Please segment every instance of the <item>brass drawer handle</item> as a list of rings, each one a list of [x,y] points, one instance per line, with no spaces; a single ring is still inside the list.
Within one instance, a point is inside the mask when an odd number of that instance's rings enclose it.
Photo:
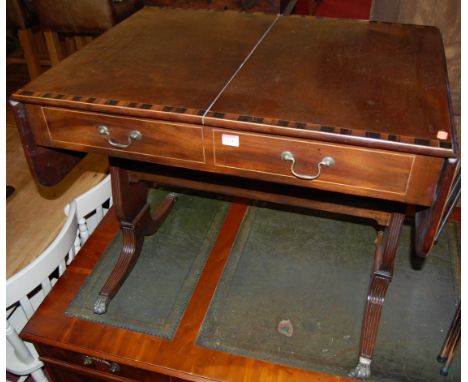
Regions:
[[[317,165],[317,173],[314,175],[303,175],[295,172],[294,167],[295,163],[295,159],[293,154],[289,151],[284,151],[281,155],[281,159],[287,161],[291,161],[291,173],[296,177],[300,179],[307,180],[313,180],[318,178],[321,174],[321,166],[331,167],[335,164],[335,160],[331,157],[327,156],[321,159],[321,160]]]
[[[109,372],[113,373],[117,373],[120,371],[120,367],[117,363],[113,362],[106,361],[106,360],[95,357],[93,357],[85,355],[84,357],[83,355],[83,364],[86,366],[90,366],[94,364],[102,364],[106,366],[107,366]]]
[[[138,130],[133,130],[129,132],[128,137],[128,143],[126,144],[119,143],[115,142],[111,139],[109,130],[107,126],[103,125],[100,125],[96,128],[98,128],[98,133],[103,136],[107,138],[107,142],[112,146],[118,148],[124,149],[129,148],[133,141],[141,140],[143,136],[142,135]]]

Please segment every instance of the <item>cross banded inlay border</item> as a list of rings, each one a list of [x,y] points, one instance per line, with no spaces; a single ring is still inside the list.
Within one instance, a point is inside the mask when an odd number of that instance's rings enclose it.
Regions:
[[[429,139],[382,133],[330,126],[304,122],[245,115],[209,111],[205,117],[206,121],[212,118],[220,120],[233,121],[252,124],[259,124],[284,128],[289,128],[358,137],[395,142],[428,147],[438,147],[446,149],[452,149],[452,142],[435,139]],[[199,116],[203,116],[207,109],[192,109],[180,106],[158,105],[137,102],[125,100],[107,99],[92,97],[87,97],[76,95],[66,95],[57,93],[45,92],[47,93],[24,90],[19,90],[17,94],[28,97],[35,97],[57,101],[67,101],[132,109],[149,110],[161,112]]]

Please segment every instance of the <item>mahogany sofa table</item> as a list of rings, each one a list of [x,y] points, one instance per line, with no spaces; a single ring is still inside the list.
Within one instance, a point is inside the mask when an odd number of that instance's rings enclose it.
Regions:
[[[15,93],[12,100],[29,165],[39,183],[50,186],[60,181],[86,152],[106,153],[110,159],[114,202],[123,234],[124,242],[119,261],[96,300],[95,313],[102,314],[136,262],[145,235],[155,232],[176,199],[171,194],[151,217],[146,201],[147,181],[169,186],[184,187],[369,218],[379,224],[374,263],[362,327],[359,363],[352,375],[363,378],[368,377],[385,294],[390,281],[402,223],[409,210],[415,211],[415,250],[420,257],[428,254],[440,225],[459,163],[441,35],[436,28],[396,24],[195,10],[145,8]]]

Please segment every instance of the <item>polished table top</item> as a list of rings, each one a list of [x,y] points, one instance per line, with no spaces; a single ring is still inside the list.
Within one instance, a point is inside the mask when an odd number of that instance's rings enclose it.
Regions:
[[[239,129],[265,127],[272,133],[299,135],[321,140],[445,157],[455,156],[456,146],[450,112],[444,51],[440,33],[437,28],[431,27],[295,16],[288,17],[199,10],[191,12],[180,10],[145,8],[17,92],[13,97],[21,101],[178,121],[185,121],[215,126],[234,126]]]

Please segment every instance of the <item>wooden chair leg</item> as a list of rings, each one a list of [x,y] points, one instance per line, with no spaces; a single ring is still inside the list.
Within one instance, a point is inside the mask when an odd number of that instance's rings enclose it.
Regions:
[[[77,49],[74,38],[72,37],[67,36],[66,38],[65,36],[65,47],[67,56],[73,54]]]
[[[440,371],[440,375],[446,376],[448,375],[448,371],[455,356],[459,346],[461,335],[461,329],[457,334],[452,348],[451,349],[448,355],[448,357],[443,367]]]
[[[64,55],[60,41],[57,33],[52,31],[45,31],[44,34],[45,39],[52,66],[57,64],[64,59]]]
[[[85,46],[87,43],[87,42],[84,36],[74,36],[74,40],[77,51],[78,50]]]
[[[31,29],[27,29],[18,29],[18,35],[19,41],[23,51],[29,73],[31,80],[37,77],[42,73],[38,51],[36,47],[34,37]]]
[[[395,259],[399,241],[400,234],[405,215],[400,213],[393,213],[388,224],[383,233],[379,233],[376,242],[376,249],[374,261],[374,268],[369,289],[368,294],[361,332],[360,353],[359,361],[357,367],[348,375],[353,378],[366,379],[370,377],[371,371],[370,367],[374,351],[381,315],[386,294],[389,285],[392,279]]]
[[[438,362],[444,363],[444,365],[440,372],[442,376],[443,375],[447,377],[450,366],[457,351],[459,345],[461,334],[461,302],[457,308],[455,315],[452,321],[450,329],[448,333],[441,352],[437,358]]]
[[[44,35],[41,30],[39,33],[39,31],[33,34],[34,38],[35,45],[39,54],[40,58],[41,56],[43,57],[47,55],[47,47],[45,41]]]

